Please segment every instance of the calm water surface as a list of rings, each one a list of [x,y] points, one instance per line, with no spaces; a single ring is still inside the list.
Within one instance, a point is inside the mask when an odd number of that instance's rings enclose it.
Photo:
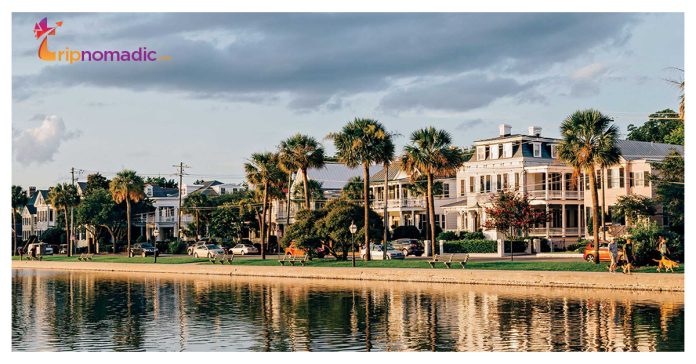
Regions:
[[[684,351],[684,294],[620,292],[600,290],[540,289],[430,284],[296,280],[85,272],[66,272],[14,269],[12,283],[12,348],[18,351],[332,351]]]

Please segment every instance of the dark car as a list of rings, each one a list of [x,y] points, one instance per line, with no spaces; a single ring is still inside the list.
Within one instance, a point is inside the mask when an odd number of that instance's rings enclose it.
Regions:
[[[140,256],[145,257],[149,255],[152,256],[156,255],[159,256],[159,250],[150,243],[135,243],[130,249],[129,253],[129,257],[133,257],[137,255],[142,255]]]
[[[421,256],[424,252],[424,247],[422,243],[416,239],[401,238],[391,242],[390,243],[393,247],[394,250],[398,250],[402,252],[406,256],[410,255]]]

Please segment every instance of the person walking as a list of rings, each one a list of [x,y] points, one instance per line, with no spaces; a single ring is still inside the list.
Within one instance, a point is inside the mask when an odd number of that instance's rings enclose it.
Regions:
[[[624,270],[624,274],[628,272],[630,274],[633,264],[634,260],[634,247],[632,243],[632,238],[627,238],[627,240],[623,247],[623,257],[626,262],[626,266]]]
[[[665,237],[664,236],[660,236],[659,238],[658,249],[661,255],[661,259],[665,259],[666,257],[668,260],[667,254],[671,253],[670,252],[667,246],[667,242]]]
[[[611,261],[609,267],[609,271],[613,273],[615,273],[618,262],[618,248],[617,244],[616,239],[612,239],[608,246],[609,251],[610,253]]]

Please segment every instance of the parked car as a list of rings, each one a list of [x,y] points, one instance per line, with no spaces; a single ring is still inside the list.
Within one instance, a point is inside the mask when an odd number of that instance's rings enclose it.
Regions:
[[[396,250],[400,250],[405,256],[411,255],[420,256],[424,253],[424,244],[416,239],[401,238],[391,242],[390,243]]]
[[[605,241],[600,241],[599,248],[599,258],[600,262],[607,262],[611,261],[611,257],[610,252],[608,246],[609,243]],[[589,242],[585,248],[584,252],[583,259],[589,262],[594,262],[595,252],[594,242]],[[622,249],[617,247],[618,253],[618,259],[621,260],[623,255]]]
[[[300,256],[304,256],[308,251],[304,248],[297,247],[293,241],[284,251],[285,255]],[[324,258],[327,254],[326,249],[322,246],[315,248],[315,253],[318,258]]]
[[[145,257],[149,255],[154,256],[159,256],[159,250],[150,243],[136,243],[130,248],[129,253],[129,257],[133,257],[137,255],[142,255],[140,256]]]
[[[229,253],[234,254],[246,255],[249,254],[258,254],[259,250],[251,244],[245,244],[241,243],[243,244],[238,244],[233,247],[229,249]]]
[[[381,260],[384,258],[383,249],[381,244],[371,244],[370,256],[371,254],[371,259],[376,260]],[[405,255],[402,251],[394,249],[394,248],[390,243],[387,246],[387,257],[386,255],[387,260],[394,259],[405,259]],[[362,259],[366,259],[367,250],[363,247],[360,251],[360,255]]]
[[[189,255],[193,255],[194,250],[201,246],[203,246],[209,244],[208,242],[204,241],[198,241],[194,243],[189,245],[187,248],[187,254]]]
[[[54,249],[52,245],[48,245],[48,243],[45,247],[44,251],[44,255],[53,255],[54,253]]]
[[[219,246],[215,244],[208,244],[204,245],[200,245],[195,248],[193,252],[193,258],[209,258],[214,256],[217,254],[223,254],[225,253],[224,249]]]

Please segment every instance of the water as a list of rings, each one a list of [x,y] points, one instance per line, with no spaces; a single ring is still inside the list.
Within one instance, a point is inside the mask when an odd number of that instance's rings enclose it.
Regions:
[[[684,299],[682,293],[650,293],[546,288],[542,289],[434,284],[316,280],[243,278],[130,273],[66,272],[14,269],[12,283],[12,349],[18,351],[310,351],[684,351]]]

